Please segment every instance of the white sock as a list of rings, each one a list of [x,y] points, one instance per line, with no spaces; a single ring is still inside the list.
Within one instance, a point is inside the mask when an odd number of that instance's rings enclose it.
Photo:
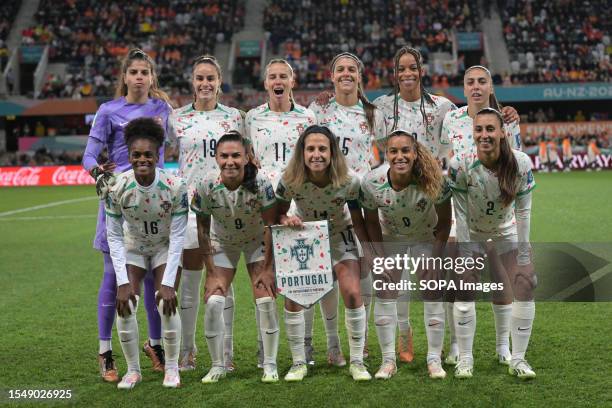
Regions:
[[[366,317],[365,308],[363,305],[354,309],[345,308],[345,323],[347,330],[349,340],[350,356],[350,363],[363,363],[363,350],[365,342],[365,337]]]
[[[110,350],[112,350],[112,341],[110,340],[99,340],[99,354],[102,354]]]
[[[307,338],[312,338],[313,332],[314,319],[315,313],[315,309],[314,305],[311,305],[310,308],[306,308],[302,311],[304,312],[305,332],[304,337]]]
[[[510,329],[510,325],[512,313],[512,304],[506,305],[502,305],[492,304],[492,307],[494,315],[496,335],[496,352],[499,354],[506,354],[510,349],[509,345]]]
[[[182,339],[181,350],[184,354],[192,351],[196,351],[195,341],[196,327],[200,301],[200,291],[202,276],[202,270],[193,270],[183,269],[181,273],[180,292],[180,317],[182,330],[181,339]]]
[[[397,315],[398,325],[398,329],[401,335],[409,332],[411,328],[409,316],[410,310],[410,303],[409,294],[406,292],[400,292],[398,298],[396,302]]]
[[[428,363],[434,360],[439,360],[441,355],[442,349],[444,343],[445,321],[445,314],[443,302],[441,300],[437,301],[424,301],[424,319],[428,345],[427,360]]]
[[[466,302],[462,301],[455,301],[453,310],[457,341],[459,349],[459,358],[473,362],[473,356],[472,352],[474,337],[476,326],[476,317],[475,302],[471,301]]]
[[[233,328],[234,314],[235,308],[233,284],[231,284],[225,298],[225,303],[223,313],[225,329],[224,332],[224,358],[229,360],[233,359]]]
[[[211,358],[211,362],[212,366],[221,367],[223,366],[223,345],[224,327],[223,310],[225,303],[225,297],[218,295],[211,295],[206,303],[205,318],[205,336]]]
[[[447,326],[449,330],[450,338],[450,346],[451,354],[457,347],[457,342],[455,329],[454,316],[454,311],[453,313],[454,306],[454,302],[444,302],[445,313],[446,315]]]
[[[304,343],[304,311],[292,312],[285,309],[284,311],[285,315],[285,324],[287,335],[289,345],[293,361],[293,364],[304,364],[306,361]]]
[[[367,338],[369,321],[370,321],[371,309],[371,305],[373,297],[373,286],[372,277],[369,272],[366,277],[360,280],[360,289],[361,297],[365,311],[365,326],[364,339]]]
[[[158,310],[161,319],[162,333],[165,355],[165,369],[178,369],[178,363],[181,341],[181,319],[178,313],[175,313],[169,316],[163,314],[164,299],[161,299],[158,305]]]
[[[511,323],[512,329],[511,333],[512,339],[512,361],[525,359],[525,355],[529,342],[535,315],[535,305],[534,301],[515,301],[512,305],[512,314]]]
[[[128,301],[131,313],[128,317],[124,318],[117,315],[117,329],[123,353],[127,363],[128,373],[135,372],[140,373],[139,354],[139,335],[138,324],[136,318],[136,314],[138,307],[139,296],[136,296],[136,302],[135,306],[132,301]]]
[[[271,297],[264,297],[256,299],[256,304],[260,314],[261,329],[260,330],[263,343],[264,357],[264,365],[276,365],[279,340],[279,328],[276,304]]]
[[[397,308],[395,299],[386,299],[376,298],[374,309],[374,320],[382,356],[382,361],[396,361],[395,348],[395,337],[397,322]]]
[[[340,344],[338,330],[338,310],[339,294],[337,282],[334,282],[334,288],[323,297],[320,302],[320,308],[323,318],[325,327],[327,342],[327,349],[335,348],[339,348]]]

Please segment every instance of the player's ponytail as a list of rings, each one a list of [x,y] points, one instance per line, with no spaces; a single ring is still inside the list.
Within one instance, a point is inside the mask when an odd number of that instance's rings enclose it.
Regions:
[[[517,180],[519,172],[517,160],[513,153],[505,132],[504,131],[503,119],[502,115],[498,110],[491,108],[485,108],[476,113],[476,116],[483,115],[494,115],[498,120],[501,131],[503,135],[500,140],[500,154],[497,165],[497,174],[500,192],[501,201],[506,206],[510,206],[516,197],[518,185]]]
[[[258,167],[253,163],[253,158],[249,156],[249,160],[244,168],[244,177],[241,185],[247,190],[252,193],[257,193],[258,186],[256,177],[258,172]],[[230,131],[221,136],[221,137],[217,143],[217,151],[222,144],[228,142],[239,142],[243,147],[246,156],[248,150],[248,146],[246,141],[238,131]]]
[[[362,85],[362,81],[360,81],[357,88],[359,102],[360,100],[362,104],[365,113],[368,129],[371,133],[374,129],[375,123],[375,109],[377,109],[376,105],[369,101],[363,89]],[[333,74],[336,62],[341,58],[349,58],[354,60],[357,64],[360,77],[363,78],[364,73],[365,69],[363,62],[355,55],[346,51],[335,56],[331,62],[330,66],[330,70]]]

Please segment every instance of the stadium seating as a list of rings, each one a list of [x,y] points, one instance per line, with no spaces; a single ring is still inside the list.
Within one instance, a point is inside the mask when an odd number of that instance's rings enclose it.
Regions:
[[[406,44],[419,47],[427,61],[429,52],[449,52],[453,49],[449,38],[451,30],[455,28],[459,31],[478,31],[479,13],[476,0],[451,0],[447,1],[423,0],[402,1],[398,0],[343,0],[332,3],[320,0],[271,0],[264,14],[264,27],[267,31],[274,51],[288,58],[298,72],[299,86],[303,88],[317,88],[327,86],[328,79],[325,74],[329,62],[339,51],[350,51],[356,53],[366,65],[366,88],[373,89],[390,86],[393,66],[393,55],[397,49]],[[434,78],[426,78],[430,83]]]
[[[504,33],[510,54],[512,70],[512,82],[528,83],[541,82],[563,82],[610,81],[612,70],[610,59],[612,48],[610,41],[610,33],[612,13],[609,2],[605,0],[591,0],[587,2],[571,0],[556,1],[548,0],[517,0],[507,2],[502,14],[504,22]]]
[[[0,70],[3,69],[8,61],[9,55],[9,51],[6,44],[6,41],[10,32],[12,24],[18,12],[21,5],[21,1],[10,1],[8,2],[3,2],[0,6]]]
[[[130,2],[89,0],[42,0],[36,15],[37,25],[24,31],[23,36],[24,43],[41,43],[50,45],[50,62],[68,63],[68,75],[64,78],[50,77],[40,98],[64,97],[110,96],[119,67],[117,57],[122,56],[131,46],[140,46],[152,56],[158,65],[160,83],[171,93],[189,93],[189,81],[190,63],[194,57],[203,53],[213,53],[216,43],[230,40],[234,32],[238,31],[243,24],[244,6],[240,0],[218,1],[196,0],[192,1],[170,0],[157,1],[153,5],[150,1],[140,0]]]

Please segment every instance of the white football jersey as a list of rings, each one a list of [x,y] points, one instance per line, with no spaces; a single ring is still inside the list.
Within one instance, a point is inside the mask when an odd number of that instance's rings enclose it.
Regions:
[[[435,95],[431,95],[435,105],[430,104],[426,102],[424,106],[426,115],[428,119],[428,127],[426,132],[420,107],[420,100],[409,102],[404,100],[398,94],[398,116],[396,129],[406,130],[416,136],[417,140],[427,148],[437,158],[441,159],[447,157],[450,148],[450,141],[442,136],[442,125],[445,115],[456,107],[451,101],[444,97]],[[394,95],[384,95],[375,99],[374,103],[383,111],[388,133],[393,130],[394,116]]]
[[[447,113],[443,123],[442,130],[443,138],[450,140],[454,156],[464,157],[468,155],[473,156],[476,154],[476,149],[473,134],[473,120],[468,113],[467,105]],[[521,150],[521,146],[520,127],[518,122],[513,122],[509,124],[504,124],[504,128],[511,147],[516,150]]]
[[[496,175],[482,164],[477,157],[472,156],[462,157],[457,155],[452,158],[449,171],[449,177],[453,194],[467,194],[467,209],[466,220],[468,224],[471,239],[478,241],[490,238],[508,236],[517,234],[516,223],[514,215],[514,203],[507,205],[503,204],[500,196],[499,181]],[[518,196],[529,194],[535,187],[535,182],[531,168],[531,161],[528,155],[516,150],[512,150],[518,164],[517,191]]]
[[[179,150],[179,169],[178,174],[186,180],[191,198],[196,185],[207,173],[219,169],[215,159],[216,145],[222,135],[234,129],[244,136],[244,122],[239,110],[218,103],[213,111],[198,111],[193,108],[193,104],[186,105],[173,111],[170,119],[171,125],[170,137],[177,142]]]
[[[168,248],[172,217],[188,214],[188,202],[187,187],[184,180],[157,167],[155,179],[150,186],[142,186],[136,181],[133,170],[129,170],[117,176],[116,182],[109,192],[105,201],[105,210],[107,215],[124,219],[124,242],[126,250],[133,251],[149,256]]]
[[[360,178],[364,176],[371,169],[370,164],[372,157],[372,145],[377,141],[386,137],[386,130],[384,116],[380,109],[374,109],[374,122],[373,129],[369,129],[363,104],[359,101],[357,105],[349,107],[341,105],[333,98],[325,108],[314,102],[309,106],[316,116],[318,124],[329,128],[338,139],[340,151],[345,155],[348,167]]]
[[[440,196],[433,202],[414,182],[399,192],[392,188],[388,176],[389,166],[385,164],[367,174],[361,182],[360,205],[369,210],[378,210],[382,233],[387,236],[401,236],[402,240],[413,242],[431,242],[434,238],[434,229],[438,221],[435,205],[441,204],[452,197],[449,183],[444,179]]]
[[[245,120],[245,137],[252,143],[255,155],[259,161],[262,168],[271,179],[272,184],[276,187],[283,171],[294,151],[296,143],[300,135],[308,126],[316,124],[315,116],[312,111],[298,104],[293,104],[290,112],[273,112],[267,103],[248,111]]]
[[[253,193],[242,186],[232,191],[227,189],[221,180],[219,170],[206,175],[202,181],[198,183],[191,203],[192,210],[197,214],[212,216],[211,235],[211,241],[225,247],[244,248],[245,245],[263,241],[264,224],[262,218],[261,213],[275,205],[276,201],[273,188],[268,178],[260,173],[256,175],[257,191]]]
[[[319,187],[309,181],[296,188],[292,186],[286,186],[281,179],[276,190],[276,195],[279,200],[286,202],[294,201],[295,205],[295,214],[304,221],[314,221],[329,220],[330,236],[344,231],[352,224],[349,209],[346,204],[348,203],[350,208],[358,208],[359,184],[359,179],[356,175],[352,174],[349,182],[339,188],[335,188],[331,183],[322,188]]]

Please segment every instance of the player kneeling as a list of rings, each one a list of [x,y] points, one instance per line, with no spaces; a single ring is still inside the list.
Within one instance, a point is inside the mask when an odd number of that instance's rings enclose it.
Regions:
[[[139,356],[138,324],[136,319],[141,283],[149,269],[154,273],[157,307],[161,317],[163,338],[166,355],[164,386],[174,388],[179,387],[178,357],[180,344],[181,322],[176,310],[177,302],[176,290],[180,277],[180,262],[188,211],[187,188],[182,180],[156,167],[159,158],[158,151],[164,139],[164,129],[151,118],[140,118],[132,121],[125,127],[125,137],[132,169],[118,176],[115,184],[109,192],[105,202],[108,241],[117,281],[117,326],[122,348],[128,367],[127,373],[118,384],[119,389],[132,389],[141,379]]]
[[[208,174],[197,184],[191,205],[197,215],[199,246],[203,252],[206,270],[205,293],[205,335],[213,366],[203,379],[201,383],[215,383],[226,375],[223,352],[225,324],[223,314],[226,294],[233,280],[240,257],[244,253],[257,308],[260,314],[260,327],[264,355],[262,383],[278,382],[276,362],[279,338],[279,326],[275,301],[274,276],[272,267],[271,236],[269,228],[264,227],[274,224],[276,216],[276,201],[273,188],[269,180],[257,172],[257,168],[248,158],[244,140],[238,132],[233,131],[222,136],[217,144],[215,157],[220,170]]]

